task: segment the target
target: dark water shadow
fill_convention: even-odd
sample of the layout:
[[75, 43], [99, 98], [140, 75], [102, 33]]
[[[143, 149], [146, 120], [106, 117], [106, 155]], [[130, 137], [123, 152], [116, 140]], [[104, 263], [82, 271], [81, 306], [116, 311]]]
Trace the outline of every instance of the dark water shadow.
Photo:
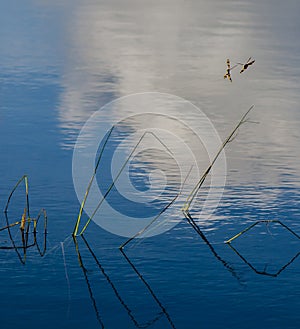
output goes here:
[[261, 271], [256, 269], [240, 252], [231, 245], [231, 243], [228, 243], [228, 246], [241, 258], [243, 262], [251, 268], [256, 274], [268, 276], [272, 277], [276, 277], [280, 275], [285, 269], [297, 259], [300, 254], [300, 251], [293, 257], [284, 265], [276, 272], [271, 273], [266, 270]]
[[[21, 263], [24, 264], [26, 263], [27, 250], [33, 247], [36, 247], [39, 254], [42, 258], [45, 255], [47, 247], [47, 228], [48, 220], [46, 210], [42, 208], [36, 217], [32, 218], [30, 214], [29, 197], [29, 186], [28, 179], [27, 175], [23, 175], [14, 186], [9, 195], [6, 204], [4, 211], [5, 217], [5, 221], [6, 225], [0, 228], [0, 232], [3, 231], [7, 231], [11, 246], [0, 246], [0, 250], [9, 250], [14, 249]], [[17, 221], [10, 222], [8, 214], [12, 198], [14, 194], [17, 190], [21, 184], [24, 184], [25, 190], [25, 205], [21, 220]], [[40, 247], [38, 240], [38, 225], [42, 216], [44, 220], [43, 231], [43, 247]], [[16, 242], [14, 236], [19, 236], [19, 242]], [[17, 229], [17, 232], [12, 233]]]
[[281, 226], [300, 241], [300, 236], [285, 224], [278, 220], [260, 220], [255, 222], [225, 242], [246, 265], [255, 273], [259, 275], [269, 276], [272, 277], [276, 277], [280, 275], [285, 269], [297, 259], [300, 254], [300, 251], [298, 252], [288, 261], [275, 272], [270, 272], [265, 269], [263, 270], [259, 270], [238, 251], [232, 244], [233, 241], [239, 238], [242, 238], [243, 235], [252, 229], [257, 225], [261, 223], [266, 223], [267, 225], [270, 223], [275, 223]]
[[184, 215], [188, 222], [196, 232], [201, 238], [208, 247], [213, 255], [238, 281], [242, 285], [242, 281], [240, 277], [237, 273], [235, 269], [225, 260], [218, 254], [213, 246], [209, 241], [206, 236], [197, 224], [193, 218], [188, 211], [183, 211]]
[[[36, 247], [39, 254], [42, 258], [46, 254], [47, 248], [47, 217], [46, 210], [42, 209], [36, 218], [32, 218], [26, 223], [24, 228], [20, 227], [20, 222], [17, 222], [10, 224], [8, 213], [6, 211], [5, 214], [6, 226], [2, 227], [0, 231], [7, 231], [11, 246], [0, 246], [0, 250], [15, 250], [16, 253], [21, 263], [25, 265], [28, 250]], [[44, 217], [44, 224], [43, 233], [39, 234], [37, 230], [37, 226], [39, 221], [42, 216]], [[43, 235], [42, 236], [42, 244], [41, 246], [38, 240], [38, 235]]]
[[99, 272], [106, 280], [112, 289], [114, 293], [121, 305], [126, 311], [133, 324], [138, 328], [147, 328], [155, 323], [164, 316], [166, 317], [171, 326], [171, 327], [175, 329], [175, 327], [169, 315], [155, 294], [150, 286], [145, 280], [132, 263], [122, 250], [123, 255], [129, 264], [134, 270], [137, 276], [144, 284], [158, 306], [162, 310], [157, 315], [157, 316], [143, 323], [141, 323], [137, 320], [130, 307], [128, 306], [115, 285], [105, 270], [103, 266], [96, 255], [86, 239], [83, 234], [78, 237], [73, 236], [73, 239], [76, 251], [78, 257], [79, 265], [81, 268], [86, 282], [89, 293], [90, 298], [94, 309], [97, 320], [101, 328], [106, 328], [103, 321], [98, 307], [88, 275], [88, 271], [84, 264], [77, 239], [82, 239], [86, 248], [91, 255], [95, 262], [99, 270]]
[[164, 314], [169, 323], [171, 327], [175, 329], [175, 326], [170, 316], [165, 308], [159, 300], [155, 294], [153, 290], [149, 284], [140, 273], [137, 269], [136, 267], [130, 259], [126, 254], [123, 248], [119, 248], [120, 251], [128, 263], [132, 268], [137, 275], [138, 277], [143, 283], [161, 310], [163, 312], [160, 314]]

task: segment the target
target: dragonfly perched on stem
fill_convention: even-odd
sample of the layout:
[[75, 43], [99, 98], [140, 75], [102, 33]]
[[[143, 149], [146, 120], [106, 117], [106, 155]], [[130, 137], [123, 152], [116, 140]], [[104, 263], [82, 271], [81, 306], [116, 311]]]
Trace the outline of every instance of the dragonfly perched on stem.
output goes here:
[[237, 63], [237, 64], [242, 66], [242, 68], [240, 72], [241, 73], [242, 73], [251, 65], [255, 62], [255, 60], [251, 60], [251, 57], [249, 57], [249, 59], [245, 62], [247, 63]]
[[227, 64], [227, 68], [225, 76], [224, 74], [224, 79], [226, 79], [226, 78], [232, 82], [231, 74], [231, 70], [232, 70], [239, 64], [237, 64], [232, 67], [231, 68], [230, 61], [228, 58], [226, 62]]

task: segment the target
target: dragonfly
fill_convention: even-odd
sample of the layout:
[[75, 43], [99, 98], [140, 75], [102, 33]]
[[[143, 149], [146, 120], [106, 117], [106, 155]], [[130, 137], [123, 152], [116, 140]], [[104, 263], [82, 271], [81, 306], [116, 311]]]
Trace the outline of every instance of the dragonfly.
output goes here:
[[251, 60], [251, 57], [249, 57], [249, 59], [245, 62], [247, 63], [238, 63], [236, 64], [242, 65], [242, 69], [241, 69], [240, 73], [242, 73], [251, 65], [255, 62], [255, 60]]
[[238, 64], [237, 64], [232, 67], [231, 68], [230, 61], [228, 58], [226, 62], [227, 64], [227, 68], [225, 76], [224, 74], [224, 79], [226, 79], [226, 78], [232, 82], [231, 74], [231, 70], [235, 68]]

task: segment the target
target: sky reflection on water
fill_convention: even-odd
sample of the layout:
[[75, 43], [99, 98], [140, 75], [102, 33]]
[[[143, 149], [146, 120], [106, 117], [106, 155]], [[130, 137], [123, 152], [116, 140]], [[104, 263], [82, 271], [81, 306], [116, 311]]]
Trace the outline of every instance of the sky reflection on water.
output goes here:
[[[298, 65], [300, 46], [298, 34], [300, 6], [298, 0], [278, 1], [224, 1], [166, 0], [161, 2], [139, 1], [30, 1], [25, 3], [18, 1], [0, 2], [0, 127], [1, 171], [0, 202], [2, 209], [14, 184], [25, 172], [30, 178], [30, 199], [33, 214], [45, 206], [50, 220], [46, 255], [41, 259], [36, 251], [28, 251], [26, 265], [22, 267], [14, 251], [1, 250], [0, 320], [1, 328], [22, 327], [101, 328], [95, 310], [95, 302], [105, 328], [136, 328], [130, 314], [138, 318], [138, 323], [145, 323], [164, 310], [163, 316], [152, 324], [152, 328], [218, 328], [226, 326], [233, 328], [299, 328], [299, 257], [295, 258], [276, 278], [255, 273], [250, 265], [275, 272], [299, 253], [299, 244], [274, 227], [258, 226], [254, 234], [238, 240], [234, 246], [240, 256], [222, 242], [257, 220], [279, 219], [299, 234], [300, 137], [299, 86], [300, 70]], [[256, 104], [250, 117], [255, 123], [244, 125], [235, 139], [226, 149], [227, 170], [225, 191], [211, 222], [199, 221], [199, 214], [208, 186], [204, 186], [191, 212], [200, 225], [202, 236], [183, 220], [170, 231], [155, 237], [132, 242], [126, 250], [126, 254], [154, 293], [156, 300], [117, 248], [125, 239], [111, 234], [91, 223], [86, 239], [109, 277], [133, 313], [128, 312], [87, 248], [82, 244], [80, 249], [85, 268], [80, 267], [76, 247], [70, 237], [79, 208], [72, 181], [72, 150], [83, 124], [98, 109], [121, 96], [152, 91], [174, 95], [185, 99], [200, 108], [214, 124], [222, 139], [226, 137], [234, 125], [251, 105]], [[161, 162], [149, 161], [149, 153], [142, 153], [133, 160], [130, 174], [137, 179], [133, 184], [145, 192], [149, 177], [139, 170], [139, 163], [143, 169], [157, 169]], [[241, 75], [238, 67], [232, 73], [232, 83], [223, 79], [227, 57], [233, 62], [245, 61], [251, 56], [256, 60], [255, 64]], [[207, 154], [194, 139], [190, 142], [205, 169], [208, 162]], [[168, 179], [176, 185], [177, 170], [164, 161], [163, 170], [171, 170]], [[24, 211], [16, 199], [11, 216], [17, 218]], [[117, 116], [119, 108], [106, 113], [105, 120], [111, 123]], [[165, 180], [158, 170], [152, 177], [157, 187]], [[171, 214], [177, 220], [183, 217], [178, 206]], [[179, 107], [178, 114], [193, 120], [192, 112], [182, 113]], [[1, 232], [1, 245], [8, 245], [9, 239]], [[90, 280], [94, 302], [86, 282], [85, 273]], [[170, 121], [167, 129], [176, 131], [179, 127]], [[189, 140], [189, 132], [184, 130], [180, 134]], [[278, 234], [284, 239], [276, 245]], [[202, 122], [195, 122], [200, 131]]]

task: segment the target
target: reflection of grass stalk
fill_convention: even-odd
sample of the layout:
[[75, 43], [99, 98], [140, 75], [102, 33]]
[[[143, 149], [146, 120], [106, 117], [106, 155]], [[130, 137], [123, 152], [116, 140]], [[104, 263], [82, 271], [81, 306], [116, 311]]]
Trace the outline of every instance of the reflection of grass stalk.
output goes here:
[[[10, 239], [12, 243], [12, 247], [6, 246], [0, 246], [0, 249], [15, 249], [16, 253], [17, 253], [21, 263], [25, 264], [26, 258], [27, 249], [36, 245], [39, 253], [42, 256], [44, 256], [46, 249], [47, 220], [47, 215], [45, 210], [43, 208], [38, 214], [37, 218], [30, 218], [29, 201], [29, 189], [28, 178], [25, 174], [19, 180], [11, 191], [9, 196], [4, 210], [6, 221], [6, 226], [0, 228], [0, 232], [1, 231], [7, 230]], [[8, 217], [8, 209], [13, 195], [19, 186], [23, 181], [25, 185], [26, 207], [25, 207], [22, 215], [21, 220], [10, 224]], [[42, 251], [38, 245], [37, 238], [37, 225], [40, 218], [43, 213], [44, 219], [44, 246]], [[11, 229], [19, 224], [20, 234], [21, 234], [22, 246], [18, 246], [13, 239]], [[30, 231], [31, 223], [33, 223], [33, 243], [28, 243]], [[23, 249], [23, 258], [18, 250], [18, 249]]]
[[243, 116], [239, 122], [232, 131], [229, 135], [224, 141], [213, 159], [211, 163], [205, 171], [201, 178], [200, 179], [192, 190], [187, 199], [182, 209], [183, 213], [188, 213], [191, 204], [204, 182], [206, 178], [210, 172], [214, 164], [221, 153], [228, 143], [232, 141], [236, 132], [241, 125], [247, 121], [246, 118], [247, 116], [254, 106], [253, 104]]
[[[137, 319], [135, 317], [133, 312], [125, 302], [114, 284], [104, 269], [104, 268], [98, 259], [96, 255], [90, 246], [84, 235], [80, 235], [85, 244], [92, 257], [93, 257], [99, 269], [111, 287], [117, 298], [123, 307], [124, 307], [133, 323], [138, 328], [145, 328], [149, 327], [159, 320], [163, 314], [161, 311], [156, 317], [155, 317], [146, 322], [142, 323], [139, 323]], [[81, 267], [82, 265], [82, 260], [80, 257]], [[141, 278], [141, 274], [138, 274], [139, 278]], [[152, 295], [153, 296], [156, 301], [157, 297]], [[77, 254], [79, 251], [77, 246], [77, 248]], [[146, 287], [148, 284], [146, 282]]]
[[208, 246], [217, 260], [219, 260], [240, 282], [240, 280], [235, 271], [228, 263], [219, 256], [212, 245], [208, 240], [195, 221], [189, 212], [189, 209], [191, 204], [205, 180], [207, 176], [210, 172], [214, 164], [221, 153], [228, 143], [234, 139], [236, 133], [239, 128], [243, 123], [247, 122], [247, 116], [254, 106], [253, 104], [244, 115], [235, 127], [224, 141], [213, 159], [211, 163], [205, 171], [200, 179], [194, 187], [188, 197], [182, 209], [184, 215], [189, 223]]
[[[12, 244], [12, 247], [8, 247], [4, 249], [14, 249], [16, 252], [21, 263], [24, 264], [25, 264], [26, 256], [26, 250], [24, 242], [24, 232], [21, 231], [22, 241], [22, 245], [21, 247], [17, 246], [12, 236], [11, 227], [12, 227], [21, 223], [21, 221], [13, 224], [9, 224], [8, 216], [7, 212], [5, 212], [6, 222], [7, 223], [6, 227], [8, 232], [9, 238]], [[18, 249], [23, 249], [23, 256], [22, 258], [20, 251], [19, 253]], [[1, 249], [3, 249], [2, 246]]]
[[277, 272], [272, 273], [267, 271], [267, 265], [263, 270], [259, 270], [254, 267], [237, 249], [232, 246], [231, 242], [238, 238], [253, 228], [258, 224], [261, 223], [266, 223], [264, 224], [268, 225], [271, 223], [275, 223], [280, 225], [285, 229], [288, 231], [297, 238], [300, 239], [300, 236], [286, 225], [281, 222], [282, 221], [276, 220], [260, 220], [255, 222], [234, 236], [226, 241], [225, 242], [242, 260], [242, 261], [250, 267], [256, 274], [274, 277], [277, 277], [282, 272], [291, 264], [296, 260], [300, 254], [300, 252], [299, 252], [287, 262], [287, 263], [277, 270]]
[[[7, 201], [4, 212], [6, 217], [6, 227], [2, 229], [7, 229], [8, 231], [9, 236], [12, 243], [13, 247], [17, 253], [20, 260], [23, 264], [25, 264], [26, 256], [26, 250], [28, 246], [28, 234], [30, 221], [29, 200], [29, 196], [28, 179], [27, 175], [23, 175], [15, 185], [10, 194]], [[24, 180], [25, 188], [26, 202], [26, 206], [22, 215], [21, 221], [16, 222], [12, 224], [9, 223], [7, 214], [9, 205], [12, 197], [15, 192], [19, 186]], [[22, 239], [22, 246], [24, 254], [23, 258], [22, 258], [14, 241], [11, 233], [10, 228], [19, 224], [20, 224], [21, 235]], [[27, 221], [27, 227], [25, 232], [25, 230], [26, 223]]]
[[[25, 231], [20, 226], [21, 241], [21, 245], [16, 244], [12, 235], [11, 228], [18, 225], [22, 225], [22, 220], [9, 225], [8, 215], [9, 214], [5, 213], [6, 221], [7, 225], [0, 229], [0, 231], [4, 230], [8, 231], [9, 238], [13, 246], [0, 246], [0, 250], [4, 249], [8, 250], [13, 249], [15, 250], [21, 262], [21, 263], [25, 264], [27, 252], [29, 248], [36, 246], [39, 254], [42, 258], [45, 255], [47, 246], [46, 241], [47, 243], [47, 215], [45, 209], [41, 209], [36, 218], [31, 218], [31, 223], [33, 223], [33, 241], [29, 243], [28, 241], [30, 232], [29, 231], [31, 225], [29, 223]], [[44, 237], [43, 240], [43, 248], [40, 247], [37, 238], [37, 226], [40, 218], [43, 214], [44, 219], [43, 232]], [[19, 249], [23, 250], [23, 256], [20, 254]], [[24, 224], [24, 213], [22, 216]]]
[[75, 246], [76, 251], [78, 259], [79, 265], [81, 267], [88, 289], [91, 301], [92, 301], [93, 307], [95, 311], [97, 320], [99, 323], [102, 329], [106, 328], [105, 327], [99, 312], [95, 297], [94, 296], [93, 291], [91, 286], [90, 281], [88, 277], [88, 271], [85, 266], [84, 266], [77, 239], [75, 235], [73, 235], [73, 239]]
[[233, 267], [218, 254], [213, 246], [209, 241], [205, 235], [198, 226], [189, 212], [184, 212], [184, 214], [187, 220], [192, 227], [196, 232], [202, 239], [209, 248], [216, 259], [222, 263], [225, 268], [229, 270], [229, 271], [239, 282], [241, 281], [238, 275]]
[[[41, 209], [39, 213], [38, 214], [36, 219], [34, 219], [34, 229], [33, 233], [34, 237], [34, 244], [36, 244], [38, 251], [41, 257], [42, 257], [45, 255], [47, 247], [47, 231], [48, 219], [47, 214], [45, 209]], [[42, 214], [44, 218], [44, 230], [43, 249], [41, 250], [37, 241], [37, 225], [41, 216]]]
[[85, 204], [91, 187], [99, 165], [101, 157], [103, 153], [113, 128], [112, 128], [106, 139], [99, 156], [97, 162], [94, 172], [91, 178], [90, 182], [80, 209], [79, 215], [74, 229], [73, 236], [82, 235], [97, 212], [104, 201], [115, 185], [115, 184], [125, 168], [127, 164], [132, 157], [137, 148], [148, 133], [154, 137], [171, 153], [171, 152], [167, 147], [154, 133], [150, 131], [150, 132], [146, 131], [140, 138], [123, 164], [115, 178], [99, 202], [92, 214], [88, 219], [86, 223], [78, 235], [78, 231], [82, 215], [83, 209]]
[[123, 249], [120, 249], [121, 252], [124, 257], [128, 263], [132, 268], [139, 278], [143, 283], [162, 311], [162, 315], [163, 313], [165, 315], [167, 320], [173, 329], [176, 329], [174, 324], [171, 318], [166, 309], [162, 304], [158, 298], [155, 294], [150, 285], [140, 273], [136, 267], [127, 255]]
[[121, 250], [130, 242], [136, 238], [141, 235], [151, 227], [149, 226], [152, 226], [154, 222], [156, 222], [161, 215], [172, 205], [181, 194], [186, 181], [190, 174], [192, 169], [192, 165], [184, 181], [181, 189], [175, 196], [159, 213], [142, 229], [127, 240], [118, 248]]

